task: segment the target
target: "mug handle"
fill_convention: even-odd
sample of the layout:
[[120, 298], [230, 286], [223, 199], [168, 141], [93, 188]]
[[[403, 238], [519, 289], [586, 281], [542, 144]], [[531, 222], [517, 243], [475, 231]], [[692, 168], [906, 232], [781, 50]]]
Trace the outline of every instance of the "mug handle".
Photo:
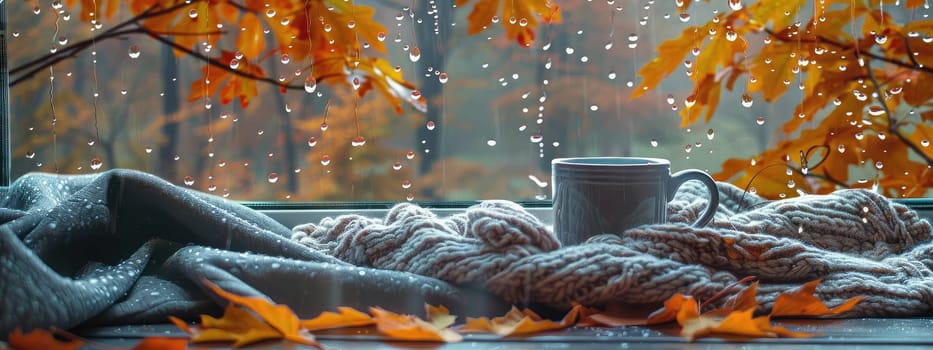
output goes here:
[[710, 195], [707, 207], [700, 218], [691, 226], [696, 227], [702, 227], [708, 224], [713, 217], [719, 204], [719, 194], [717, 185], [710, 175], [703, 171], [692, 169], [683, 170], [671, 175], [671, 180], [669, 187], [668, 200], [673, 199], [674, 195], [681, 185], [687, 181], [692, 180], [696, 180], [701, 182], [708, 188]]

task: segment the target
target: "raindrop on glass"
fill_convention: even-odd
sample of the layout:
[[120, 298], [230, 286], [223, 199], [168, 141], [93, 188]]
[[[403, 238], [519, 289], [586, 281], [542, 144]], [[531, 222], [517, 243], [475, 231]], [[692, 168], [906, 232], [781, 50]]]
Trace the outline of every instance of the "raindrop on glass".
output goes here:
[[308, 143], [307, 141], [309, 147], [315, 147], [317, 143], [317, 141], [316, 137], [312, 136], [308, 139]]
[[543, 136], [539, 134], [534, 134], [530, 136], [530, 141], [533, 143], [538, 143], [542, 141], [543, 140]]
[[403, 165], [398, 161], [397, 161], [393, 163], [392, 168], [393, 170], [397, 171], [402, 169]]
[[131, 59], [135, 59], [140, 57], [141, 53], [140, 48], [136, 45], [131, 45], [128, 50], [128, 55]]
[[326, 166], [330, 164], [331, 160], [329, 156], [330, 155], [323, 155], [320, 162], [322, 164], [320, 165]]
[[658, 147], [658, 145], [659, 143], [657, 139], [651, 139], [650, 142], [651, 147]]
[[195, 9], [190, 9], [188, 13], [188, 17], [191, 19], [196, 19], [198, 16], [198, 11]]
[[99, 157], [95, 157], [90, 160], [90, 166], [93, 170], [97, 170], [101, 168], [102, 166], [102, 161]]
[[352, 139], [351, 144], [354, 147], [359, 147], [365, 145], [366, 141], [366, 140], [363, 136], [359, 135]]
[[415, 152], [410, 150], [406, 152], [406, 158], [410, 160], [414, 159], [415, 155]]
[[279, 176], [277, 173], [273, 172], [270, 172], [267, 177], [267, 181], [274, 184], [275, 183], [279, 180]]
[[407, 189], [411, 187], [412, 186], [412, 182], [411, 181], [406, 179], [406, 180], [403, 181], [401, 186], [402, 186], [403, 189]]
[[428, 121], [426, 124], [427, 131], [428, 130], [434, 130], [436, 126], [434, 122], [432, 121]]
[[746, 108], [750, 108], [753, 104], [753, 100], [751, 96], [747, 94], [743, 94], [741, 98], [741, 105]]
[[25, 155], [25, 156], [27, 159], [31, 159], [35, 157], [35, 152], [31, 150], [28, 150]]
[[761, 125], [765, 124], [765, 118], [766, 117], [760, 116], [756, 118], [756, 121], [757, 125]]
[[487, 145], [491, 147], [496, 146], [497, 142], [495, 139], [488, 139], [486, 142]]
[[314, 93], [317, 87], [316, 79], [311, 75], [309, 75], [306, 79], [304, 85], [304, 90], [308, 93]]

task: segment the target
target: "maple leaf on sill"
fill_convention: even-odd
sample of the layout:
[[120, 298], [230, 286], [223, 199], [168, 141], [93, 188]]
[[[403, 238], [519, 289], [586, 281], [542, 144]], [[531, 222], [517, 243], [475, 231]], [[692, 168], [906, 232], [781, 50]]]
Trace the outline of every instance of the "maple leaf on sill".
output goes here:
[[745, 310], [732, 312], [723, 317], [719, 316], [703, 315], [698, 317], [687, 319], [682, 327], [681, 335], [691, 340], [706, 336], [717, 336], [729, 338], [763, 338], [786, 337], [809, 337], [813, 334], [798, 332], [793, 332], [781, 326], [775, 326], [771, 324], [769, 316], [753, 317], [754, 308]]
[[338, 307], [338, 313], [327, 311], [312, 319], [304, 320], [299, 321], [302, 327], [310, 331], [340, 328], [366, 326], [375, 324], [375, 319], [370, 315], [349, 307]]
[[836, 307], [830, 308], [814, 295], [816, 288], [821, 280], [814, 280], [801, 286], [782, 293], [776, 298], [771, 312], [771, 316], [831, 316], [840, 314], [849, 311], [855, 307], [863, 298], [859, 296], [853, 297], [846, 300]]
[[50, 331], [42, 329], [34, 329], [24, 334], [21, 329], [17, 328], [8, 336], [8, 343], [12, 350], [40, 349], [55, 350], [74, 350], [82, 346], [85, 342], [77, 339], [73, 340], [63, 341], [56, 338]]
[[[458, 342], [462, 340], [462, 335], [449, 328], [452, 319], [445, 317], [441, 317], [436, 320], [426, 321], [412, 315], [404, 315], [391, 312], [378, 307], [371, 307], [368, 312], [375, 317], [377, 330], [381, 333], [395, 340], [439, 342]], [[446, 313], [446, 309], [436, 309], [434, 312], [436, 317], [443, 313]], [[428, 315], [433, 314], [429, 307]]]
[[302, 329], [298, 319], [291, 309], [284, 305], [273, 304], [263, 298], [239, 296], [225, 291], [207, 280], [202, 280], [205, 286], [220, 297], [230, 302], [221, 318], [216, 318], [206, 315], [202, 315], [200, 325], [192, 327], [178, 318], [170, 317], [170, 321], [190, 335], [193, 342], [233, 341], [233, 346], [237, 347], [271, 339], [283, 339], [293, 342], [318, 347], [322, 347], [307, 330]]
[[529, 309], [520, 310], [513, 306], [509, 312], [502, 316], [490, 319], [486, 317], [476, 318], [467, 318], [466, 324], [458, 329], [462, 332], [485, 333], [492, 333], [501, 336], [507, 336], [528, 335], [541, 332], [566, 328], [575, 325], [583, 308], [581, 305], [574, 305], [561, 321], [557, 322], [543, 319], [538, 315]]
[[683, 326], [685, 320], [699, 316], [699, 302], [691, 296], [686, 296], [680, 293], [677, 293], [664, 302], [663, 307], [652, 313], [645, 323], [649, 325], [665, 323], [676, 320], [679, 325]]

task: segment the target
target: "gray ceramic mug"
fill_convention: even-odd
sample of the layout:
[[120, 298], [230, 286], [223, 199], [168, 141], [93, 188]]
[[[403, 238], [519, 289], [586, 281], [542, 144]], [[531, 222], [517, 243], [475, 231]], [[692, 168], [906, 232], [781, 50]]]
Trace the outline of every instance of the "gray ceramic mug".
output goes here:
[[560, 158], [552, 160], [552, 182], [554, 230], [562, 245], [571, 245], [583, 242], [592, 236], [605, 233], [619, 234], [627, 229], [646, 224], [663, 223], [667, 221], [666, 205], [683, 183], [690, 180], [702, 181], [709, 190], [710, 195], [708, 207], [693, 226], [705, 226], [712, 218], [719, 204], [719, 194], [715, 181], [705, 172], [698, 170], [684, 170], [671, 175], [669, 161], [665, 159], [626, 157], [583, 157], [579, 158]]

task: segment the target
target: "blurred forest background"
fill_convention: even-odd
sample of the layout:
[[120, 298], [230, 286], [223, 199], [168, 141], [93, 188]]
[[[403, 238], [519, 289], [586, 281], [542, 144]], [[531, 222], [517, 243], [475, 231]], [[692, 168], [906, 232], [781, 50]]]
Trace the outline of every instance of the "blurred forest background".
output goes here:
[[[258, 95], [244, 107], [239, 101], [223, 104], [217, 96], [189, 101], [193, 81], [200, 79], [204, 62], [191, 56], [173, 54], [172, 48], [144, 35], [129, 35], [100, 42], [28, 77], [11, 87], [13, 167], [14, 178], [27, 172], [92, 173], [118, 167], [145, 170], [180, 185], [234, 199], [252, 201], [454, 201], [487, 199], [544, 200], [550, 196], [550, 159], [571, 156], [636, 156], [670, 158], [674, 171], [693, 167], [717, 173], [728, 158], [750, 158], [790, 136], [777, 131], [790, 117], [802, 93], [791, 88], [779, 103], [757, 103], [747, 108], [740, 104], [742, 92], [723, 91], [715, 119], [681, 128], [681, 116], [669, 99], [680, 101], [692, 91], [689, 78], [677, 73], [637, 100], [628, 97], [640, 81], [637, 70], [657, 56], [657, 45], [729, 8], [725, 3], [694, 3], [685, 20], [674, 1], [560, 1], [561, 22], [539, 24], [529, 48], [518, 45], [497, 26], [473, 35], [467, 34], [469, 8], [455, 7], [452, 0], [414, 1], [374, 0], [355, 3], [376, 8], [374, 20], [386, 27], [386, 57], [427, 100], [426, 113], [406, 104], [398, 114], [392, 102], [374, 93], [360, 98], [347, 86], [318, 84], [313, 91], [280, 89], [275, 84], [258, 82]], [[7, 1], [10, 31], [9, 52], [11, 69], [79, 41], [94, 39], [90, 26], [66, 12], [78, 3], [60, 8], [55, 2]], [[272, 59], [258, 65], [268, 76], [289, 79], [300, 67], [298, 60]], [[195, 50], [213, 58], [237, 49], [235, 41], [222, 39], [210, 48], [198, 43]], [[132, 18], [128, 5], [118, 5], [103, 27]], [[911, 11], [894, 7], [888, 10], [900, 18], [910, 17]], [[416, 41], [421, 56], [413, 59], [412, 43]]]

